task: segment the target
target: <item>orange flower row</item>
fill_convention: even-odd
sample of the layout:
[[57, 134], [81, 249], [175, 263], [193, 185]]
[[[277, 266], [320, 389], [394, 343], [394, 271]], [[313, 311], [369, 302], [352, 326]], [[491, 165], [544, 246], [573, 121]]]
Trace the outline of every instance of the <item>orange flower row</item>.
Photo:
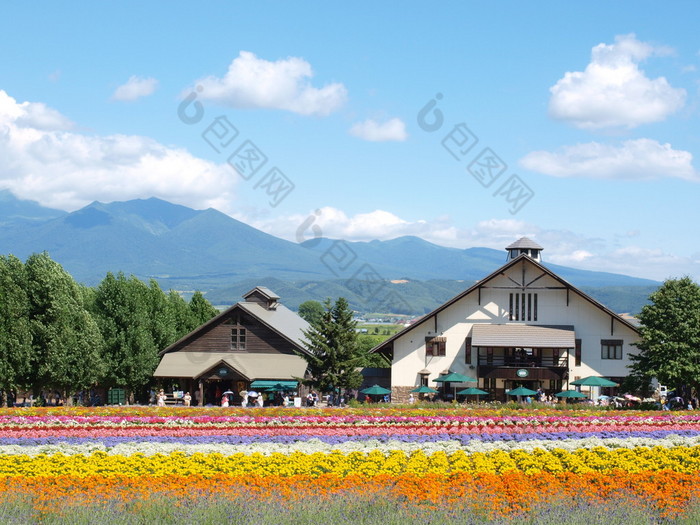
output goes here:
[[0, 497], [6, 500], [19, 495], [32, 498], [39, 513], [68, 505], [98, 504], [101, 500], [112, 505], [128, 507], [135, 502], [165, 497], [181, 503], [194, 499], [215, 501], [222, 494], [245, 494], [257, 500], [276, 499], [278, 504], [309, 497], [328, 498], [338, 494], [362, 497], [383, 494], [409, 506], [443, 507], [447, 505], [479, 512], [492, 518], [526, 513], [548, 504], [554, 499], [616, 505], [624, 501], [646, 506], [662, 517], [675, 517], [683, 513], [689, 502], [700, 495], [700, 475], [666, 471], [660, 472], [628, 473], [621, 471], [610, 474], [589, 473], [585, 474], [564, 473], [531, 475], [514, 471], [503, 474], [403, 475], [398, 476], [380, 475], [374, 477], [325, 475], [314, 478], [303, 476], [284, 477], [276, 476], [174, 476], [162, 477], [140, 476], [79, 477], [67, 476], [43, 477], [16, 477], [0, 479]]

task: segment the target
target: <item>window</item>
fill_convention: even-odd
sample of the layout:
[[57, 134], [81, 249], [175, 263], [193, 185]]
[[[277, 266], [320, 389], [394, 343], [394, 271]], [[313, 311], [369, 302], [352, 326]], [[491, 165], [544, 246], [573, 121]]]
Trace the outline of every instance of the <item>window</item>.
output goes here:
[[245, 328], [237, 327], [231, 329], [231, 350], [239, 350], [241, 351], [246, 349], [246, 332]]
[[581, 343], [581, 339], [575, 339], [575, 366], [581, 366], [581, 350], [582, 346]]
[[465, 341], [465, 363], [469, 365], [471, 365], [472, 361], [472, 339], [471, 337], [467, 337]]
[[509, 300], [509, 321], [538, 321], [538, 300], [537, 293], [510, 293]]
[[601, 355], [602, 359], [622, 359], [622, 352], [623, 340], [601, 340]]
[[446, 337], [426, 337], [426, 356], [446, 356]]

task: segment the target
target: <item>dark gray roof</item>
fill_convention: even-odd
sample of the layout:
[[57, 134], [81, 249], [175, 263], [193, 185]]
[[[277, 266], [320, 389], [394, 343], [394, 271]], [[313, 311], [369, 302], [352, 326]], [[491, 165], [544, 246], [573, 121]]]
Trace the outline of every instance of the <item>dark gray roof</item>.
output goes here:
[[523, 237], [506, 247], [506, 250], [515, 249], [534, 249], [543, 250], [543, 247], [527, 237]]

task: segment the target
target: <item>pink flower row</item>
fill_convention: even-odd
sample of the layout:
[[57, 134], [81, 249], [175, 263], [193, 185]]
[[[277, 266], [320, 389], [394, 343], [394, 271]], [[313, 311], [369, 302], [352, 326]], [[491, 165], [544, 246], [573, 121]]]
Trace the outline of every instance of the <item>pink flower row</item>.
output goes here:
[[[640, 424], [636, 425], [576, 425], [571, 424], [548, 428], [534, 426], [509, 428], [497, 427], [440, 427], [415, 425], [389, 428], [380, 426], [376, 427], [267, 427], [257, 428], [202, 426], [194, 427], [180, 426], [81, 427], [57, 426], [49, 428], [38, 427], [9, 429], [0, 427], [0, 438], [40, 438], [47, 437], [84, 438], [157, 436], [188, 437], [224, 435], [249, 436], [290, 436], [302, 434], [306, 436], [360, 436], [367, 437], [391, 435], [422, 435], [426, 436], [444, 434], [472, 434], [477, 435], [564, 432], [573, 432], [592, 433], [624, 431], [633, 432], [650, 432], [661, 430], [659, 425]], [[700, 423], [696, 424], [667, 424], [661, 428], [666, 431], [681, 431], [694, 430], [700, 432]]]
[[582, 425], [599, 429], [607, 425], [623, 426], [629, 428], [641, 424], [665, 427], [670, 424], [685, 425], [700, 424], [700, 415], [683, 414], [679, 415], [651, 415], [555, 416], [500, 416], [494, 417], [458, 416], [309, 416], [297, 414], [290, 416], [195, 416], [37, 416], [0, 416], [0, 428], [17, 427], [97, 427], [102, 426], [112, 428], [116, 426], [185, 426], [214, 425], [257, 428], [274, 427], [350, 427], [371, 428], [379, 426], [395, 428], [403, 426], [411, 427], [428, 425], [440, 428], [458, 427], [463, 430], [467, 428], [480, 428], [547, 427], [566, 428], [572, 425]]

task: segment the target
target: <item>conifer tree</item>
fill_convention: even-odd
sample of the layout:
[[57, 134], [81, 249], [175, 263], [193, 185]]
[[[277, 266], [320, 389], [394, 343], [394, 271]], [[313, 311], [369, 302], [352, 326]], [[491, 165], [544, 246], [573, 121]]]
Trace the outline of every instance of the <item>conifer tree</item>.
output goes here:
[[303, 383], [324, 392], [358, 388], [362, 382], [362, 376], [358, 369], [362, 364], [357, 341], [356, 324], [353, 320], [353, 313], [349, 308], [347, 301], [341, 297], [332, 305], [330, 299], [325, 301], [323, 314], [317, 325], [313, 325], [305, 332], [307, 353], [298, 353], [308, 362], [308, 369], [311, 379], [304, 380]]

